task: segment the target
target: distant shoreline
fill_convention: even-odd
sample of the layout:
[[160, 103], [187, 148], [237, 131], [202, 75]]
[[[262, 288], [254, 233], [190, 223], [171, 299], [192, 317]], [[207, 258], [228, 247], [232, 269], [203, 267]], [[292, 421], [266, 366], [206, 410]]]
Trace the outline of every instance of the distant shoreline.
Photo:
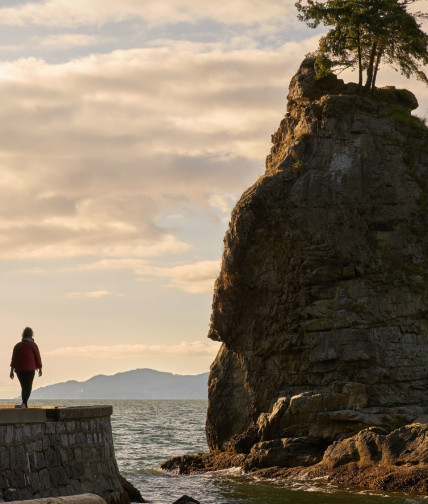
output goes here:
[[32, 393], [30, 400], [41, 399], [56, 400], [67, 399], [73, 400], [78, 399], [110, 400], [121, 399], [136, 400], [140, 399], [167, 400], [181, 399], [186, 400], [208, 400], [208, 372], [196, 375], [180, 375], [148, 369], [137, 369], [112, 375], [98, 375], [82, 382], [72, 380], [35, 389]]

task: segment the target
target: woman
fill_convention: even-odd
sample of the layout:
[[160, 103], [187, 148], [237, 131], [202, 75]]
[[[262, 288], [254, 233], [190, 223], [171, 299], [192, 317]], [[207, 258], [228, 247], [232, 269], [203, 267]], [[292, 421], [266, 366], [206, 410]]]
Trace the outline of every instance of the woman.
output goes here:
[[35, 374], [35, 370], [38, 370], [39, 377], [42, 376], [42, 364], [39, 350], [33, 338], [33, 330], [27, 326], [22, 333], [22, 341], [16, 344], [13, 350], [11, 365], [10, 378], [14, 380], [14, 372], [15, 370], [22, 388], [22, 408], [27, 408], [28, 404], [27, 403], [32, 390], [32, 386]]

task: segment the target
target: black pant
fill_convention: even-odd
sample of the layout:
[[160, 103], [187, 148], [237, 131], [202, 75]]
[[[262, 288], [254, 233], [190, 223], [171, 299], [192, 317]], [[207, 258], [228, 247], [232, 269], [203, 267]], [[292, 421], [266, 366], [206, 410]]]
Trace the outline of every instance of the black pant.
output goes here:
[[32, 390], [32, 386], [35, 375], [35, 370], [31, 371], [16, 371], [22, 390], [22, 401], [27, 407], [27, 402], [30, 396]]

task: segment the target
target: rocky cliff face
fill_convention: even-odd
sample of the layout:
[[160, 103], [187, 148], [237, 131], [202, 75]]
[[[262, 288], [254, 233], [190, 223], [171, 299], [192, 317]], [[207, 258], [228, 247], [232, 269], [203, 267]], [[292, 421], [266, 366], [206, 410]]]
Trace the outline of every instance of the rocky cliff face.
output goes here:
[[334, 440], [343, 439], [370, 426], [386, 434], [427, 412], [428, 364], [428, 130], [409, 112], [418, 106], [412, 93], [391, 88], [377, 91], [376, 97], [359, 93], [355, 85], [347, 85], [333, 76], [316, 82], [311, 61], [306, 59], [290, 85], [287, 113], [274, 137], [265, 174], [243, 195], [234, 210], [225, 241], [222, 269], [216, 284], [209, 337], [223, 343], [210, 373], [207, 435], [210, 448], [246, 452], [260, 442], [308, 437], [307, 444], [315, 437], [318, 451]]

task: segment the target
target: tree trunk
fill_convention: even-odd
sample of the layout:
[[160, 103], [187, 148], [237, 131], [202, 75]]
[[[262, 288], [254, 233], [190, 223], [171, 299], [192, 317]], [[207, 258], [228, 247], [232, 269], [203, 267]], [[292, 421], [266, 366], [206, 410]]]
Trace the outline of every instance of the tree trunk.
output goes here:
[[383, 48], [380, 48], [377, 54], [376, 61], [374, 69], [373, 77], [372, 79], [371, 90], [374, 91], [375, 87], [376, 80], [378, 71], [382, 56], [383, 56]]
[[369, 64], [367, 70], [367, 80], [365, 85], [366, 89], [371, 89], [373, 77], [374, 66], [377, 50], [377, 44], [375, 41], [372, 46], [369, 62]]
[[360, 38], [360, 32], [358, 27], [357, 36], [358, 56], [359, 79], [358, 83], [359, 87], [362, 87], [363, 81], [363, 77], [362, 58], [362, 54]]

